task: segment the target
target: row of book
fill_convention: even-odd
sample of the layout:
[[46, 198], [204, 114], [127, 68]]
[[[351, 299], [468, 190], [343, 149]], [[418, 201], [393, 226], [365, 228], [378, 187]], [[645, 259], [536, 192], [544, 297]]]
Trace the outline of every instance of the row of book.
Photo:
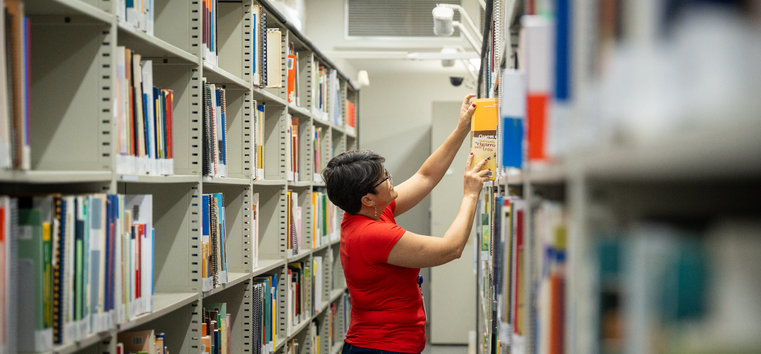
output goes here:
[[286, 288], [288, 292], [287, 317], [290, 329], [296, 327], [303, 321], [309, 320], [314, 312], [312, 306], [314, 302], [314, 287], [313, 270], [318, 268], [312, 268], [307, 259], [303, 261], [288, 263], [287, 269]]
[[217, 65], [219, 52], [218, 31], [217, 23], [218, 19], [218, 7], [217, 0], [202, 0], [201, 19], [201, 24], [203, 56], [204, 61], [212, 65]]
[[30, 114], [30, 93], [31, 89], [30, 76], [30, 43], [31, 29], [30, 20], [25, 14], [24, 3], [19, 0], [9, 0], [4, 2], [4, 14], [0, 28], [4, 31], [0, 39], [4, 50], [0, 55], [0, 65], [5, 69], [0, 71], [0, 84], [4, 89], [0, 97], [0, 168], [27, 170], [31, 168], [31, 154], [29, 124]]
[[203, 102], [203, 157], [202, 161], [203, 175], [206, 178], [217, 177], [227, 177], [227, 125], [226, 121], [227, 107], [225, 89], [218, 87], [214, 84], [207, 82], [206, 78], [202, 78]]
[[761, 219], [746, 216], [742, 217], [696, 218], [674, 217], [646, 218], [634, 221], [627, 229], [593, 232], [593, 269], [597, 270], [591, 294], [595, 305], [596, 351], [603, 353], [755, 353], [761, 351], [761, 303], [757, 289], [761, 288], [761, 264], [756, 256], [761, 250]]
[[202, 217], [202, 291], [207, 292], [222, 284], [226, 284], [228, 279], [227, 260], [227, 230], [225, 220], [225, 213], [224, 198], [222, 193], [213, 193], [211, 194], [203, 194], [201, 199]]
[[277, 274], [272, 274], [254, 277], [252, 301], [252, 321], [253, 325], [252, 340], [253, 354], [266, 354], [274, 351], [277, 342], [278, 324], [278, 278]]
[[288, 122], [286, 130], [286, 135], [288, 136], [288, 140], [286, 144], [286, 176], [288, 181], [300, 181], [299, 166], [300, 143], [299, 138], [300, 138], [299, 127], [299, 119], [289, 114], [288, 117]]
[[117, 84], [116, 91], [116, 125], [118, 140], [116, 173], [131, 174], [170, 175], [174, 173], [173, 150], [173, 109], [174, 99], [172, 90], [158, 88], [153, 85], [153, 60], [142, 60], [142, 55], [122, 46], [117, 46], [116, 51]]
[[298, 193], [292, 190], [288, 190], [286, 203], [287, 213], [287, 238], [286, 242], [287, 256], [292, 257], [299, 254], [302, 247], [302, 208], [299, 202]]
[[118, 18], [128, 23], [134, 27], [152, 35], [154, 34], [154, 18], [155, 0], [118, 0], [117, 7], [117, 14]]
[[209, 354], [230, 354], [232, 349], [232, 315], [227, 312], [227, 303], [203, 303], [203, 319], [201, 333], [201, 339], [202, 345], [201, 352]]
[[330, 242], [340, 238], [340, 230], [339, 209], [329, 200], [327, 193], [320, 188], [316, 188], [312, 195], [312, 208], [313, 212], [312, 229], [313, 240], [312, 241], [312, 249], [326, 245]]
[[169, 351], [166, 345], [166, 338], [164, 333], [157, 333], [153, 330], [144, 330], [142, 331], [136, 331], [122, 332], [118, 333], [117, 337], [116, 354], [169, 354]]
[[[322, 160], [323, 152], [324, 135], [322, 127], [312, 126], [311, 131], [313, 138], [313, 159], [313, 163], [312, 178], [314, 182], [323, 182], [321, 174], [323, 163], [323, 158]], [[327, 164], [327, 161], [324, 162]]]
[[4, 333], [0, 345], [12, 352], [16, 345], [8, 346], [8, 339], [17, 340], [17, 350], [25, 352], [42, 352], [52, 350], [54, 345], [61, 345], [82, 339], [88, 335], [113, 329], [115, 325], [152, 310], [154, 233], [152, 223], [152, 196], [107, 194], [69, 195], [54, 194], [29, 197], [0, 196], [0, 265], [2, 269], [0, 283], [4, 301], [0, 301], [0, 333]]

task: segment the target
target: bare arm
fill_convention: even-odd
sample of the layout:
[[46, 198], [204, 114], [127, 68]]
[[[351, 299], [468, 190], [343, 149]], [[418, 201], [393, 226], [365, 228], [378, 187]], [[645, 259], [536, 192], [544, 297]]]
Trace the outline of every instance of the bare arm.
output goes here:
[[479, 161], [475, 166], [472, 165], [473, 155], [469, 155], [466, 166], [464, 195], [457, 216], [445, 234], [442, 238], [420, 235], [407, 231], [396, 243], [389, 254], [388, 263], [394, 265], [412, 268], [422, 268], [436, 266], [447, 263], [460, 257], [468, 240], [472, 227], [481, 188], [489, 170], [478, 171], [485, 164], [486, 160]]
[[396, 201], [396, 207], [394, 215], [397, 216], [409, 210], [416, 205], [431, 192], [431, 191], [440, 181], [451, 164], [465, 138], [470, 131], [471, 119], [476, 106], [470, 104], [470, 99], [476, 95], [470, 94], [464, 98], [457, 127], [437, 150], [428, 158], [417, 172], [406, 181], [395, 187], [398, 194]]

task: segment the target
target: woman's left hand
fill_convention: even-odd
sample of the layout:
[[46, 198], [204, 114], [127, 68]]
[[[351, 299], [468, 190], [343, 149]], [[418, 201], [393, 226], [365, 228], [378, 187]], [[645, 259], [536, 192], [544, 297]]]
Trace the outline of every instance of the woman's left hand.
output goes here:
[[475, 110], [475, 105], [470, 102], [471, 99], [475, 97], [475, 94], [468, 94], [464, 99], [461, 107], [458, 125], [458, 129], [470, 131], [471, 121], [472, 116]]

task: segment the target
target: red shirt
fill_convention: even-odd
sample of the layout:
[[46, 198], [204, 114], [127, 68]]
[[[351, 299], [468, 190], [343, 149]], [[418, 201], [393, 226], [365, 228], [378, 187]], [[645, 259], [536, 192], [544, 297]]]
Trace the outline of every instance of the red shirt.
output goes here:
[[410, 353], [419, 353], [424, 349], [426, 339], [424, 325], [426, 321], [421, 293], [417, 283], [420, 268], [409, 268], [392, 265], [387, 263], [391, 249], [406, 231], [397, 225], [394, 218], [395, 202], [393, 202], [383, 211], [379, 222], [361, 215], [345, 214], [341, 226], [340, 254], [345, 276], [351, 299], [351, 322], [345, 341], [355, 346], [390, 351]]

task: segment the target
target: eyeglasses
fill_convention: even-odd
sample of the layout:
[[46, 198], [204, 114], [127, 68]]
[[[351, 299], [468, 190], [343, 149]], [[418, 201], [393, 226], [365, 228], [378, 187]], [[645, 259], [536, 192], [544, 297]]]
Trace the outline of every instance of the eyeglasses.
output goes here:
[[385, 173], [386, 177], [378, 183], [372, 187], [373, 190], [379, 186], [387, 180], [391, 180], [390, 181], [393, 185], [393, 182], [392, 175], [384, 168]]

